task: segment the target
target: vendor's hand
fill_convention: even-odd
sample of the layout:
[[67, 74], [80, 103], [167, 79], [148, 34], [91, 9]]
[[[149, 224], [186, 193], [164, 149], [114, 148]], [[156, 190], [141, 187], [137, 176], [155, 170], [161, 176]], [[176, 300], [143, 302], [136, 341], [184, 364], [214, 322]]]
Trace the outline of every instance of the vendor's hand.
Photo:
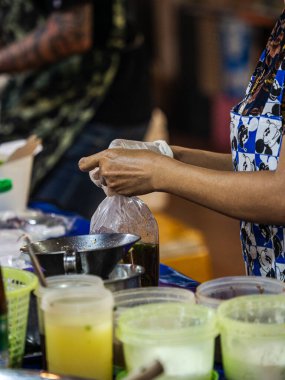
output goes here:
[[163, 181], [164, 165], [168, 165], [166, 160], [171, 160], [171, 158], [153, 152], [148, 150], [144, 150], [116, 149], [112, 148], [91, 156], [82, 158], [79, 163], [80, 170], [85, 171], [90, 171], [99, 168], [97, 172], [97, 179], [103, 178], [110, 193], [115, 193], [128, 196], [133, 195], [142, 195], [154, 191], [160, 191], [160, 184]]

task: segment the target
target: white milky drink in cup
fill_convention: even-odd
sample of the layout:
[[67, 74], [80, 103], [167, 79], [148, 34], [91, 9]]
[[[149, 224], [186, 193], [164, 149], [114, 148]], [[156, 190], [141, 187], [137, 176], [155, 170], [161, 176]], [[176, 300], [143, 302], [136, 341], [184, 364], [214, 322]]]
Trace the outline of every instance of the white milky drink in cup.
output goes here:
[[164, 374], [159, 377], [160, 380], [211, 380], [214, 361], [214, 340], [218, 333], [216, 325], [216, 319], [214, 310], [201, 305], [191, 304], [179, 302], [166, 302], [149, 304], [134, 307], [121, 313], [118, 320], [118, 327], [116, 333], [117, 337], [122, 341], [127, 370], [131, 371], [137, 368], [149, 365], [155, 359], [159, 360], [163, 366], [164, 370]]
[[[114, 292], [114, 329], [116, 329], [118, 320], [121, 313], [131, 308], [141, 305], [157, 303], [168, 303], [170, 302], [194, 304], [195, 302], [195, 296], [193, 292], [187, 289], [177, 288], [167, 286], [163, 287], [151, 287], [128, 289], [118, 291]], [[123, 353], [122, 344], [116, 337], [114, 333], [114, 340], [113, 342], [114, 346], [113, 359], [115, 370], [125, 369], [125, 362]]]

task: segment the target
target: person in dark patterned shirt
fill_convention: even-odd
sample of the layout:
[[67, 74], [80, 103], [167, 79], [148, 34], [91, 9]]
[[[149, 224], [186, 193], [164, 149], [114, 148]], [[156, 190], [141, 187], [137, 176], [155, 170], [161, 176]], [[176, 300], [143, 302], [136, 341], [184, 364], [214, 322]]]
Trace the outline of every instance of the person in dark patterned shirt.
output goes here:
[[0, 0], [0, 74], [8, 74], [10, 79], [1, 95], [0, 142], [36, 135], [42, 140], [43, 150], [35, 159], [32, 181], [32, 199], [50, 201], [65, 209], [78, 212], [89, 218], [104, 196], [103, 192], [95, 188], [85, 176], [78, 172], [77, 161], [82, 155], [106, 148], [114, 138], [143, 139], [151, 114], [151, 103], [148, 82], [148, 66], [141, 33], [130, 26], [128, 19], [129, 6], [127, 0], [66, 0], [62, 1], [44, 0]]

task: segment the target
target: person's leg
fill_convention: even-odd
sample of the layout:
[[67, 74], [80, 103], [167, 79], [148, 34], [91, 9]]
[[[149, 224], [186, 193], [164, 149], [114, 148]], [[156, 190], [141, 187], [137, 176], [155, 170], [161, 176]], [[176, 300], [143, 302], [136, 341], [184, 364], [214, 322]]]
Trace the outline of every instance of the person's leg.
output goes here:
[[32, 195], [32, 200], [38, 200], [50, 202], [66, 210], [73, 211], [87, 218], [91, 217], [98, 206], [105, 197], [103, 190], [95, 186], [90, 179], [88, 174], [81, 172], [78, 168], [78, 162], [81, 157], [93, 154], [108, 148], [111, 141], [117, 138], [136, 140], [143, 140], [148, 124], [127, 127], [113, 127], [108, 125], [100, 124], [88, 125], [77, 138], [74, 142], [73, 146], [69, 149], [55, 167], [39, 185]]

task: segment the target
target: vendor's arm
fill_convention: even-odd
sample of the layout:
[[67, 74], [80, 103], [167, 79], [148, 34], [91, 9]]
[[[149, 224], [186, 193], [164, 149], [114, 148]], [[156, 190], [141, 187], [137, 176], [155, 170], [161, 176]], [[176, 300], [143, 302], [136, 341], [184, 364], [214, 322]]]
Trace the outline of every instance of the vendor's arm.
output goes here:
[[92, 3], [83, 2], [80, 4], [67, 9], [53, 12], [43, 25], [39, 26], [36, 30], [21, 40], [5, 47], [0, 50], [0, 73], [14, 73], [39, 68], [43, 66], [60, 60], [68, 56], [86, 51], [92, 46], [92, 25], [93, 21], [92, 12]]
[[220, 170], [233, 170], [232, 159], [232, 154], [227, 154], [214, 152], [188, 148], [179, 146], [171, 146], [174, 156], [174, 158], [182, 162], [205, 168]]
[[277, 171], [241, 172], [221, 171], [203, 168], [181, 162], [177, 160], [145, 150], [110, 149], [82, 159], [79, 165], [81, 170], [86, 171], [99, 167], [98, 176], [103, 176], [110, 190], [123, 195], [139, 195], [154, 191], [161, 191], [171, 193], [231, 217], [258, 223], [285, 225], [285, 199], [284, 195], [285, 183], [285, 148], [283, 146]]

